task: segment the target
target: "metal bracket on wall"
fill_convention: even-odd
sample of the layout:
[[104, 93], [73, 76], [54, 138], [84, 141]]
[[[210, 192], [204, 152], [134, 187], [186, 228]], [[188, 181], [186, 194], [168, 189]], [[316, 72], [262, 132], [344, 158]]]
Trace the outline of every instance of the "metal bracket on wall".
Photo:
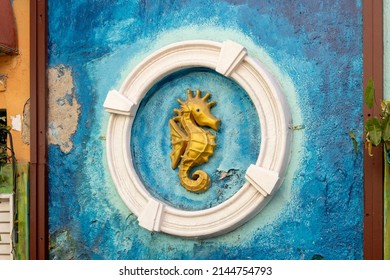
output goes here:
[[7, 85], [7, 76], [5, 74], [1, 74], [0, 72], [0, 92], [2, 92], [6, 91]]

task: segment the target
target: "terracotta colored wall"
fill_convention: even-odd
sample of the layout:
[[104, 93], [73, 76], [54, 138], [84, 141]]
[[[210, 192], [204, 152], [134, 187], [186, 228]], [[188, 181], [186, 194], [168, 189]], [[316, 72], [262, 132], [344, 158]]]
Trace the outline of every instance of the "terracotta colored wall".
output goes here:
[[[30, 81], [29, 69], [30, 65], [29, 40], [30, 42], [29, 24], [29, 0], [14, 0], [13, 5], [17, 28], [18, 38], [19, 54], [14, 56], [0, 56], [0, 74], [5, 74], [7, 78], [5, 91], [0, 91], [0, 108], [5, 108], [7, 111], [7, 117], [9, 125], [13, 127], [12, 133], [16, 158], [18, 162], [29, 162], [29, 118], [28, 114], [30, 89], [29, 87]], [[25, 110], [26, 117], [22, 117]]]

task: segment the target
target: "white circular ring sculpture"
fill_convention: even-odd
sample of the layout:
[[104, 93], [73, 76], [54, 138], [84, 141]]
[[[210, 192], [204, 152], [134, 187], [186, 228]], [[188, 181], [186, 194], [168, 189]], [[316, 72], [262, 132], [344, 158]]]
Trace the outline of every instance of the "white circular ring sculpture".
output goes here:
[[[235, 229], [259, 213], [282, 183], [290, 157], [291, 133], [291, 114], [280, 87], [271, 74], [267, 72], [261, 62], [248, 55], [244, 47], [232, 41], [218, 42], [206, 40], [196, 40], [176, 43], [162, 48], [148, 56], [129, 74], [119, 91], [111, 90], [103, 105], [110, 114], [106, 140], [107, 158], [110, 172], [119, 194], [130, 210], [138, 217], [139, 225], [151, 231], [159, 231], [178, 236], [194, 238], [205, 238], [220, 235]], [[260, 151], [257, 161], [248, 167], [245, 176], [246, 182], [231, 198], [216, 206], [208, 209], [196, 211], [185, 211], [170, 206], [152, 196], [141, 181], [133, 165], [130, 148], [132, 124], [139, 105], [150, 88], [164, 77], [179, 70], [195, 67], [206, 67], [234, 80], [247, 92], [257, 111], [261, 128], [261, 142]]]

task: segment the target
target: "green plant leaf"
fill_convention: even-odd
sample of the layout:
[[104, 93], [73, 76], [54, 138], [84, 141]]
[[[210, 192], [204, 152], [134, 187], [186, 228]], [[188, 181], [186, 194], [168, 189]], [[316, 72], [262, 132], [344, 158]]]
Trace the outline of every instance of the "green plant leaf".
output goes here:
[[382, 129], [382, 138], [384, 142], [389, 141], [390, 139], [390, 121], [389, 117], [385, 117], [387, 118], [382, 119], [381, 123]]
[[390, 115], [390, 101], [388, 100], [383, 100], [381, 104], [382, 114], [381, 112], [383, 118], [389, 117]]
[[377, 146], [381, 143], [382, 137], [382, 128], [380, 123], [377, 117], [373, 117], [375, 118], [369, 119], [366, 122], [366, 128], [368, 135], [368, 137], [373, 146]]
[[372, 79], [371, 78], [368, 82], [367, 87], [366, 85], [364, 100], [365, 104], [371, 109], [373, 107], [374, 97], [374, 91], [375, 91], [374, 87], [374, 83]]
[[312, 260], [324, 260], [325, 259], [322, 255], [318, 254], [316, 254], [312, 256]]
[[358, 143], [356, 137], [356, 136], [352, 130], [350, 132], [349, 130], [349, 135], [353, 143], [354, 150], [355, 154], [358, 154]]

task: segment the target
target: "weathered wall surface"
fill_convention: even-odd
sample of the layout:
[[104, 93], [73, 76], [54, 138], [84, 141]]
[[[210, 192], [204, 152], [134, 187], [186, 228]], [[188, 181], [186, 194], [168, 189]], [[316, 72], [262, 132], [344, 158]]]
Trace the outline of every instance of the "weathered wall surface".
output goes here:
[[29, 73], [30, 65], [30, 41], [29, 30], [30, 26], [29, 17], [29, 1], [23, 0], [14, 0], [13, 7], [17, 29], [19, 54], [12, 56], [0, 56], [0, 73], [7, 76], [5, 87], [0, 85], [0, 108], [5, 108], [7, 112], [8, 125], [12, 127], [11, 132], [13, 137], [16, 159], [20, 162], [29, 162], [30, 155], [29, 142], [29, 114], [23, 115], [30, 96], [30, 77]]
[[[29, 1], [25, 0], [15, 0], [10, 2], [12, 3], [16, 24], [18, 40], [18, 54], [12, 56], [4, 55], [0, 55], [0, 74], [4, 74], [7, 77], [4, 84], [0, 84], [0, 109], [6, 109], [8, 125], [11, 127], [11, 131], [16, 160], [16, 190], [13, 189], [13, 171], [11, 163], [0, 167], [0, 193], [11, 193], [16, 191], [16, 195], [18, 214], [18, 242], [15, 246], [15, 250], [14, 255], [15, 259], [28, 259], [29, 251], [28, 204], [28, 200], [30, 148], [29, 144], [30, 138], [30, 118], [29, 109], [30, 87], [30, 26]], [[9, 140], [7, 145], [10, 146]]]
[[[219, 1], [210, 5], [209, 1], [190, 0], [184, 1], [112, 1], [95, 0], [61, 1], [49, 0], [49, 68], [50, 99], [49, 116], [51, 144], [49, 148], [49, 211], [50, 257], [54, 259], [310, 259], [314, 258], [337, 259], [361, 259], [363, 255], [362, 231], [363, 219], [362, 146], [356, 155], [347, 132], [354, 128], [357, 135], [362, 136], [361, 94], [362, 86], [362, 9], [360, 0], [318, 1]], [[260, 214], [238, 229], [221, 237], [199, 241], [179, 238], [159, 233], [152, 233], [139, 227], [137, 220], [119, 198], [107, 168], [105, 156], [105, 133], [109, 116], [102, 106], [109, 89], [118, 89], [129, 72], [147, 55], [167, 44], [188, 39], [233, 40], [245, 46], [250, 54], [261, 60], [280, 82], [292, 111], [293, 123], [293, 145], [290, 165], [284, 183], [273, 199]], [[240, 166], [231, 168], [230, 162], [219, 171], [235, 170], [228, 179], [240, 181]], [[140, 156], [136, 160], [142, 161], [142, 149], [144, 144], [140, 141], [132, 146]], [[167, 198], [175, 205], [182, 198], [174, 196]], [[186, 204], [182, 207], [208, 207], [202, 204]], [[148, 112], [138, 118], [153, 121]], [[164, 197], [167, 193], [155, 191], [154, 196]], [[151, 132], [159, 139], [162, 130]], [[222, 102], [214, 109], [223, 111]], [[210, 193], [213, 203], [220, 202]], [[251, 146], [248, 141], [241, 144]]]

